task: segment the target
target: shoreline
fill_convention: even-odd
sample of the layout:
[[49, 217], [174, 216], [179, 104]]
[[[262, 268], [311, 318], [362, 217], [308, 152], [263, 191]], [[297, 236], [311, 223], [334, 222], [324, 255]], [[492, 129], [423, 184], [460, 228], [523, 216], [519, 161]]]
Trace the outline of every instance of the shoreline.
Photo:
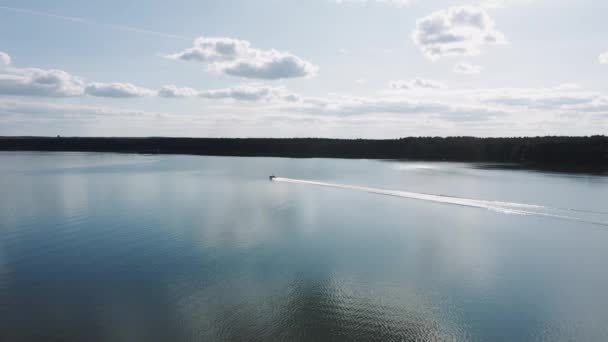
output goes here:
[[379, 140], [363, 139], [285, 138], [171, 138], [149, 137], [144, 138], [102, 137], [0, 137], [0, 151], [79, 152], [104, 152], [141, 154], [194, 155], [243, 157], [327, 158], [350, 159], [468, 162], [511, 164], [515, 167], [526, 166], [557, 168], [608, 167], [608, 136], [593, 136], [591, 137], [537, 137], [523, 138], [423, 137]]

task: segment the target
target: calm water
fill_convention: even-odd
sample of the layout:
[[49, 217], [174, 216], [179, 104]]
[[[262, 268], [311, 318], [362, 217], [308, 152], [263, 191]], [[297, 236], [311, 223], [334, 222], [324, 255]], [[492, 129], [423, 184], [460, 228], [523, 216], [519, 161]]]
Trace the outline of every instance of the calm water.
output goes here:
[[[67, 153], [0, 153], [0, 340], [131, 341], [301, 340], [454, 341], [608, 341], [608, 227], [598, 223], [608, 222], [608, 177], [495, 169], [471, 164], [316, 159], [236, 158]], [[268, 182], [268, 175], [273, 174], [298, 180], [319, 181], [330, 185], [286, 181]], [[382, 193], [389, 191], [408, 192], [408, 196]], [[374, 188], [375, 194], [355, 187]], [[484, 202], [485, 207], [467, 205]]]

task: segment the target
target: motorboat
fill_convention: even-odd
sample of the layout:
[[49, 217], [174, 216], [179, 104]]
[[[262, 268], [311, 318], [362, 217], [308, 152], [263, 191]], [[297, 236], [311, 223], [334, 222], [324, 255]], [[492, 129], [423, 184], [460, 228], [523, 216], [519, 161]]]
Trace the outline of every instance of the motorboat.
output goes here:
[[269, 178], [270, 181], [272, 181], [277, 177], [274, 175], [270, 175]]

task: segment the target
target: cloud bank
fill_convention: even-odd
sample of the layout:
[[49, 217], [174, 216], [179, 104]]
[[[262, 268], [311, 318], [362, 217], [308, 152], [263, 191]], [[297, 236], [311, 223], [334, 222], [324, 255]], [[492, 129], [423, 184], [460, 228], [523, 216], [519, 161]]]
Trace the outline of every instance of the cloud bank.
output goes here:
[[6, 133], [24, 132], [22, 127], [37, 127], [37, 132], [48, 134], [50, 124], [63, 131], [72, 126], [77, 133], [88, 122], [88, 128], [99, 135], [99, 121], [118, 129], [123, 129], [122, 134], [133, 135], [134, 129], [149, 136], [150, 129], [156, 129], [155, 134], [190, 135], [205, 132], [222, 136], [237, 136], [254, 132], [262, 136], [309, 136], [313, 136], [378, 137], [429, 134], [442, 135], [504, 135], [505, 130], [517, 135], [560, 134], [596, 134], [608, 128], [608, 96], [602, 93], [584, 90], [571, 84], [545, 88], [451, 89], [438, 89], [423, 96], [414, 93], [398, 92], [380, 94], [376, 96], [360, 97], [348, 95], [330, 95], [323, 97], [309, 97], [296, 95], [284, 88], [259, 85], [243, 85], [234, 87], [201, 91], [190, 88], [167, 86], [162, 88], [174, 96], [202, 98], [206, 105], [193, 107], [187, 111], [179, 110], [175, 113], [152, 112], [66, 104], [58, 101], [32, 102], [0, 97], [0, 130]]
[[280, 51], [274, 49], [264, 50], [251, 47], [251, 43], [247, 41], [223, 37], [200, 37], [194, 40], [193, 46], [180, 52], [165, 56], [171, 59], [192, 62], [206, 63], [208, 71], [215, 73], [246, 78], [272, 80], [306, 77], [313, 77], [318, 71], [318, 66], [288, 52]]
[[281, 102], [294, 102], [299, 100], [300, 96], [290, 92], [284, 87], [274, 87], [257, 84], [246, 84], [226, 88], [210, 90], [198, 90], [187, 87], [178, 87], [174, 85], [169, 85], [162, 88], [158, 91], [158, 96], [169, 98], [175, 98], [196, 97], [214, 100], [222, 100], [226, 99], [238, 101], [251, 102], [270, 102], [274, 101]]
[[306, 98], [295, 107], [285, 107], [294, 111], [317, 115], [321, 114], [341, 116], [354, 116], [387, 114], [410, 115], [419, 115], [423, 114], [449, 121], [484, 121], [501, 116], [507, 115], [507, 113], [489, 106], [477, 105], [465, 105], [453, 104], [444, 101], [429, 99], [423, 100], [410, 98], [394, 97], [355, 97], [348, 96], [325, 99]]
[[483, 103], [488, 103], [508, 107], [551, 112], [568, 113], [572, 114], [581, 113], [601, 113], [608, 114], [608, 96], [597, 92], [585, 91], [579, 89], [571, 85], [560, 86], [547, 88], [509, 88], [480, 91], [481, 95], [478, 99]]

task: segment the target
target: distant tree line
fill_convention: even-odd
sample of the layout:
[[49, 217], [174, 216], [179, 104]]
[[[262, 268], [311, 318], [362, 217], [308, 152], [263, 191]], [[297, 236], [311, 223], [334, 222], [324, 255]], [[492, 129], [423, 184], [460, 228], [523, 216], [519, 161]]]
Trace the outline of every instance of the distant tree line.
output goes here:
[[578, 165], [608, 165], [608, 136], [574, 137], [555, 136], [508, 138], [443, 137], [412, 137], [388, 140], [299, 138], [282, 139], [268, 138], [248, 138], [244, 139], [230, 138], [104, 138], [63, 137], [0, 137], [0, 150], [9, 151], [67, 151], [178, 154], [229, 156], [265, 156], [306, 158], [310, 157], [335, 158], [392, 159], [463, 161]]

